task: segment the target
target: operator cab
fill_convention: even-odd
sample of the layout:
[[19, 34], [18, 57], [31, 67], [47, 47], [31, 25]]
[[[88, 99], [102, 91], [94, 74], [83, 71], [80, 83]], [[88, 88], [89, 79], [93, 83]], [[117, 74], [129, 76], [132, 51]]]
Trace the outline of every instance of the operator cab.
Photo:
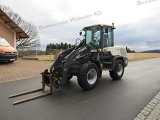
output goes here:
[[85, 38], [85, 44], [89, 45], [90, 46], [92, 50], [97, 49], [102, 49], [103, 52], [103, 48], [106, 47], [110, 47], [114, 46], [114, 36], [113, 31], [115, 28], [114, 29], [114, 25], [112, 22], [112, 26], [108, 25], [99, 24], [97, 25], [88, 26], [83, 28], [83, 30], [85, 33], [84, 38], [85, 36], [84, 40]]

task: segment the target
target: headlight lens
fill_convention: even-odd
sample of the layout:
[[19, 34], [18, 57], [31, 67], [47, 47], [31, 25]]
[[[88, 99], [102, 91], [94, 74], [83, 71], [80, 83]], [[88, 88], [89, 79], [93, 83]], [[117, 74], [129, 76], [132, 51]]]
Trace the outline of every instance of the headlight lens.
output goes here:
[[5, 52], [0, 52], [0, 54], [5, 54]]

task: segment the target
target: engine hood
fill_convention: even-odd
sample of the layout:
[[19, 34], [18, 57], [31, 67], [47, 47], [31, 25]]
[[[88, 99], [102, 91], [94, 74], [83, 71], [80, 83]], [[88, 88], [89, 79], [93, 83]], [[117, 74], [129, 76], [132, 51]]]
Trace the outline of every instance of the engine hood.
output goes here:
[[12, 46], [6, 47], [0, 46], [0, 52], [17, 52], [17, 50], [15, 48], [11, 47]]

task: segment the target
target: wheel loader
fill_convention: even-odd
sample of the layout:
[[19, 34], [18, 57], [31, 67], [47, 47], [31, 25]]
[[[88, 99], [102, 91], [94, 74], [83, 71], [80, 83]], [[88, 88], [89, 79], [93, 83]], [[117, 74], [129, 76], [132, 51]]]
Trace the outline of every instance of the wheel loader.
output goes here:
[[113, 80], [117, 80], [121, 79], [124, 73], [124, 70], [128, 63], [126, 48], [122, 46], [114, 46], [114, 23], [111, 25], [99, 24], [85, 27], [80, 31], [80, 35], [83, 36], [83, 40], [77, 39], [76, 40], [76, 44], [72, 47], [62, 52], [50, 68], [50, 70], [46, 69], [41, 73], [42, 77], [42, 88], [12, 95], [9, 98], [15, 97], [26, 94], [39, 91], [45, 89], [45, 86], [48, 86], [50, 89], [50, 91], [46, 93], [36, 96], [18, 101], [17, 101], [12, 104], [17, 104], [31, 100], [51, 94], [52, 94], [54, 89], [57, 90], [62, 86], [68, 83], [72, 76], [76, 76], [79, 86], [85, 90], [90, 90], [96, 87], [97, 83], [98, 85], [99, 78], [101, 78], [103, 69], [104, 70], [108, 70], [110, 76]]

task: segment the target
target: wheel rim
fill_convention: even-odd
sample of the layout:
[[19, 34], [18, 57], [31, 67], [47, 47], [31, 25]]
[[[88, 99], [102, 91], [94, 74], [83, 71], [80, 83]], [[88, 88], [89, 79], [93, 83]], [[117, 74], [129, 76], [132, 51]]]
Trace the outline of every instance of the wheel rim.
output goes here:
[[121, 64], [120, 63], [117, 67], [117, 73], [120, 77], [122, 75], [123, 71], [123, 65]]
[[87, 76], [87, 80], [90, 85], [92, 85], [96, 82], [97, 78], [97, 73], [95, 69], [92, 69], [88, 71]]

